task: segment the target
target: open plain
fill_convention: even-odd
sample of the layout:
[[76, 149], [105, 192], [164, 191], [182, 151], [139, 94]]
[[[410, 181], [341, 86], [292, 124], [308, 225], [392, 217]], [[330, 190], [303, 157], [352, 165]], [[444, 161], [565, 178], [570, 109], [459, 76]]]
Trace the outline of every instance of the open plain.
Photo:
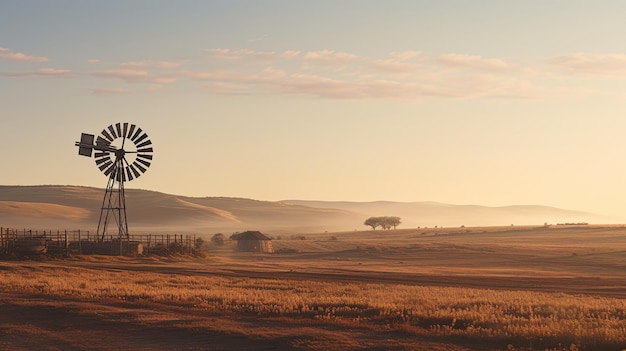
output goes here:
[[234, 243], [228, 240], [223, 246], [207, 242], [203, 254], [192, 257], [134, 257], [79, 256], [61, 259], [0, 260], [0, 350], [438, 350], [622, 350], [626, 343], [626, 227], [591, 225], [540, 226], [425, 228], [288, 235], [274, 236], [275, 254], [234, 253]]

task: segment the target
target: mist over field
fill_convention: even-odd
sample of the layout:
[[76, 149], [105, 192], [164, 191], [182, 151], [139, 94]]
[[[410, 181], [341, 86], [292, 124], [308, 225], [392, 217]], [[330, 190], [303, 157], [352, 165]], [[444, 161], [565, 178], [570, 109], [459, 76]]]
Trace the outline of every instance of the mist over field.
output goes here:
[[[127, 213], [131, 228], [136, 233], [154, 232], [158, 233], [169, 232], [205, 234], [222, 231], [265, 230], [281, 233], [365, 230], [364, 220], [372, 216], [401, 216], [400, 228], [445, 226], [450, 227], [492, 225], [536, 225], [566, 223], [608, 223], [608, 217], [595, 214], [544, 206], [524, 205], [500, 207], [490, 207], [475, 205], [454, 205], [432, 202], [350, 202], [289, 200], [274, 202], [240, 198], [216, 197], [188, 197], [135, 189], [126, 189]], [[98, 220], [104, 189], [70, 186], [0, 186], [0, 223], [6, 227], [50, 229], [92, 229]]]

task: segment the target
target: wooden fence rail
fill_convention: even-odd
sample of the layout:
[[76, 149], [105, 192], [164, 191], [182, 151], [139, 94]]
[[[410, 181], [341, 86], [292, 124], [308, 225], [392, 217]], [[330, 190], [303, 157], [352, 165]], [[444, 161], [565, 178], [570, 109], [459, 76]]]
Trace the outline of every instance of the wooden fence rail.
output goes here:
[[26, 256], [46, 254], [54, 255], [85, 254], [128, 255], [147, 254], [163, 255], [178, 254], [189, 254], [195, 252], [197, 240], [195, 235], [172, 234], [150, 234], [132, 235], [121, 240], [112, 236], [102, 238], [93, 234], [89, 231], [79, 230], [41, 230], [43, 231], [0, 227], [0, 256]]

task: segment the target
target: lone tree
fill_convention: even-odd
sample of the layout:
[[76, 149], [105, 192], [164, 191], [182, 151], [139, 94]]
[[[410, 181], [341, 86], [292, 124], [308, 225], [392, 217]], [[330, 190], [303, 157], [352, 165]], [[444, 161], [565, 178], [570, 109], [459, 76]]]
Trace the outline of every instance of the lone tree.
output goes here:
[[364, 225], [373, 227], [372, 228], [372, 230], [376, 230], [376, 227], [380, 226], [380, 223], [379, 218], [381, 217], [371, 217], [367, 219], [366, 219], [364, 223]]
[[392, 228], [396, 229], [401, 223], [401, 218], [396, 216], [383, 216], [379, 217], [371, 217], [367, 219], [364, 223], [364, 225], [371, 226], [373, 230], [376, 230], [376, 227], [380, 227], [387, 230]]

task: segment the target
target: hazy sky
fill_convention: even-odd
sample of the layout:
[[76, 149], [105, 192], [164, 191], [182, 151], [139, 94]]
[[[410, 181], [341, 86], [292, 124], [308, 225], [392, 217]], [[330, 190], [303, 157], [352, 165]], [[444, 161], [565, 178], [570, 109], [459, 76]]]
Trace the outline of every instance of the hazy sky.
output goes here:
[[114, 122], [132, 122], [146, 130], [154, 144], [154, 163], [146, 174], [126, 186], [183, 195], [243, 197], [264, 200], [284, 199], [429, 201], [488, 205], [539, 204], [626, 217], [626, 1], [527, 0], [523, 1], [392, 1], [231, 1], [18, 1], [0, 0], [0, 113], [2, 120], [0, 143], [0, 185], [66, 184], [105, 187], [106, 179], [91, 160], [77, 155], [75, 144], [82, 132], [96, 134]]

